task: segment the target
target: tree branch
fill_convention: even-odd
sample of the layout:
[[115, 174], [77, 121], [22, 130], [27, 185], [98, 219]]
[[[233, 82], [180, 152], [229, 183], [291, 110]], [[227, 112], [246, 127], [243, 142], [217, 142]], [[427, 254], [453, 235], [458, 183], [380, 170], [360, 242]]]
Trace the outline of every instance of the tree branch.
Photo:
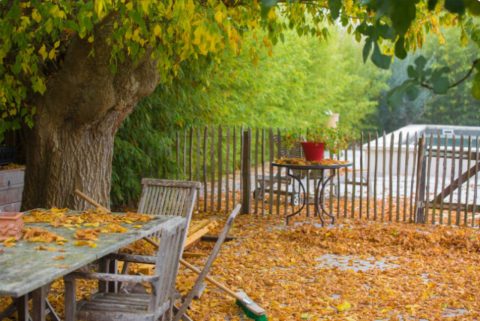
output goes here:
[[[480, 63], [480, 58], [478, 58], [474, 60], [470, 68], [466, 74], [455, 82], [453, 84], [449, 85], [448, 89], [454, 88], [455, 87], [459, 85], [465, 81], [470, 77], [474, 70], [476, 66], [476, 65]], [[430, 84], [423, 82], [420, 85], [421, 87], [426, 88], [430, 90], [433, 90], [433, 88]]]

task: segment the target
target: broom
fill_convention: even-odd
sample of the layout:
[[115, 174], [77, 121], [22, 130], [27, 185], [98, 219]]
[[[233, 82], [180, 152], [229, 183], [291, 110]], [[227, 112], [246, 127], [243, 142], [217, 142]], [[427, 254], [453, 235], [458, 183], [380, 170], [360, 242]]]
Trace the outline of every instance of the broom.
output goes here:
[[[247, 317], [253, 320], [258, 321], [268, 321], [266, 314], [264, 309], [262, 308], [250, 298], [248, 296], [245, 292], [241, 291], [235, 292], [223, 284], [210, 277], [207, 275], [205, 279], [232, 297], [236, 299], [236, 304], [240, 307]], [[110, 211], [84, 193], [77, 189], [75, 189], [75, 193], [80, 197], [89, 203], [102, 210], [107, 212], [111, 212]], [[180, 261], [181, 264], [192, 271], [198, 275], [202, 272], [197, 268], [181, 258]], [[146, 236], [145, 240], [157, 248], [159, 247], [159, 244]]]

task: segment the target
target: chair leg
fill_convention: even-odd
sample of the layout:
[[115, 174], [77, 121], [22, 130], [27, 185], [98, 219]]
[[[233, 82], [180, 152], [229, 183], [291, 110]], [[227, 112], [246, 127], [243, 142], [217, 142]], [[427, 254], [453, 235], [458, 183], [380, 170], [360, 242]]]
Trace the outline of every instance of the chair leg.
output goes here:
[[64, 278], [65, 288], [65, 321], [75, 321], [76, 309], [76, 299], [75, 295], [76, 285], [76, 279]]

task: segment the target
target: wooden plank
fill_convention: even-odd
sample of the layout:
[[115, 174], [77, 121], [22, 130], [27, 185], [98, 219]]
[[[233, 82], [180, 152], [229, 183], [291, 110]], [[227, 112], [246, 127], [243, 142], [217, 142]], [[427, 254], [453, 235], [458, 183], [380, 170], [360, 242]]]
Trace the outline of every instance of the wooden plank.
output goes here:
[[274, 183], [273, 174], [273, 168], [272, 164], [274, 156], [274, 145], [273, 130], [271, 127], [269, 130], [269, 160], [270, 164], [269, 179], [269, 184], [270, 184], [269, 188], [270, 192], [269, 199], [269, 214], [273, 214], [273, 197], [272, 193], [273, 189], [273, 181]]
[[426, 161], [426, 172], [426, 176], [425, 197], [425, 201], [424, 222], [426, 223], [428, 222], [428, 218], [430, 206], [429, 197], [430, 199], [430, 178], [431, 172], [432, 158], [431, 151], [433, 148], [433, 134], [431, 133], [429, 138], [428, 141], [428, 154], [425, 155]]
[[242, 180], [243, 184], [242, 199], [242, 203], [241, 214], [248, 214], [250, 210], [251, 200], [251, 159], [250, 155], [251, 145], [251, 128], [243, 131], [242, 159]]
[[226, 164], [225, 168], [226, 172], [225, 193], [226, 211], [229, 212], [230, 210], [230, 158], [230, 127], [227, 127], [226, 132]]
[[[449, 194], [448, 213], [448, 225], [452, 225], [452, 220], [451, 216], [452, 212], [453, 196], [453, 189], [451, 189]], [[452, 158], [451, 166], [450, 171], [450, 182], [451, 182], [449, 187], [452, 186], [452, 182], [454, 182], [455, 178], [455, 158]], [[456, 151], [456, 138], [454, 133], [452, 136], [452, 151]]]
[[[350, 217], [353, 218], [356, 212], [356, 204], [355, 200], [356, 194], [356, 173], [357, 169], [356, 154], [356, 143], [355, 143], [353, 144], [352, 145], [352, 187], [351, 208], [351, 213]], [[348, 175], [346, 178], [346, 182], [348, 182]], [[347, 176], [347, 172], [346, 170], [346, 174]]]
[[[259, 164], [258, 162], [259, 146], [260, 142], [259, 141], [260, 137], [259, 132], [259, 128], [254, 129], [255, 133], [255, 137], [254, 158], [254, 190], [258, 192], [257, 189], [259, 185], [258, 182], [258, 168]], [[258, 214], [258, 208], [259, 196], [257, 192], [257, 196], [254, 199], [254, 214]]]
[[203, 209], [205, 213], [207, 211], [208, 195], [208, 189], [207, 168], [207, 149], [208, 131], [208, 127], [206, 126], [204, 127], [203, 144], [203, 183], [204, 201], [204, 205]]
[[475, 150], [476, 148], [475, 163], [475, 168], [474, 189], [474, 197], [473, 195], [474, 200], [472, 210], [472, 227], [475, 227], [475, 214], [477, 210], [477, 199], [478, 179], [478, 171], [480, 170], [479, 163], [479, 154], [480, 136], [476, 136], [476, 145]]
[[425, 168], [426, 164], [425, 161], [425, 137], [423, 133], [418, 142], [417, 161], [417, 179], [415, 197], [414, 211], [415, 215], [415, 223], [425, 223], [424, 219], [425, 219], [424, 215], [425, 207], [424, 203], [425, 199], [425, 185], [426, 175]]
[[375, 135], [375, 155], [374, 174], [374, 194], [373, 205], [374, 215], [373, 219], [377, 221], [378, 215], [377, 196], [377, 187], [378, 167], [378, 132], [376, 132]]
[[405, 153], [404, 180], [404, 184], [403, 205], [403, 222], [407, 222], [408, 203], [407, 205], [408, 195], [408, 174], [409, 162], [410, 146], [409, 142], [410, 142], [409, 132], [408, 131], [406, 135], [405, 148]]
[[261, 196], [262, 204], [261, 209], [261, 213], [263, 217], [265, 214], [265, 193], [264, 189], [265, 185], [265, 135], [265, 129], [262, 129], [261, 154], [261, 162], [262, 166], [261, 170], [262, 174], [262, 180], [261, 187], [262, 185]]
[[204, 236], [208, 234], [217, 224], [216, 222], [208, 222], [210, 223], [206, 225], [197, 230], [193, 233], [189, 234], [184, 244], [184, 249], [187, 249], [197, 242]]
[[[348, 183], [347, 185], [348, 177], [348, 173], [346, 172], [343, 174], [345, 175], [344, 194], [344, 217], [346, 218], [348, 214]], [[344, 161], [348, 161], [348, 150], [347, 148], [344, 152]], [[329, 196], [330, 204], [332, 200], [332, 196], [330, 192], [330, 198]], [[332, 191], [331, 185], [330, 187], [330, 191]], [[331, 212], [331, 207], [330, 210]]]
[[178, 130], [175, 134], [175, 142], [176, 160], [176, 179], [179, 179], [180, 167], [180, 147], [179, 138], [179, 134]]
[[[362, 179], [363, 181], [363, 170], [364, 172], [363, 163], [363, 156], [364, 152], [363, 151], [364, 138], [364, 134], [365, 133], [361, 132], [360, 139], [360, 144], [359, 148], [360, 156], [359, 163], [360, 161], [359, 167], [360, 165], [360, 180], [362, 184], [360, 184], [360, 188], [359, 207], [359, 217], [362, 218], [363, 216], [363, 189], [364, 185]], [[367, 178], [367, 185], [368, 183], [368, 176]]]
[[189, 132], [189, 146], [188, 148], [189, 150], [188, 155], [189, 153], [188, 166], [188, 180], [191, 181], [193, 180], [193, 129], [194, 128], [190, 127]]
[[210, 139], [211, 139], [210, 146], [210, 211], [213, 212], [215, 207], [214, 208], [215, 197], [214, 199], [215, 191], [215, 160], [215, 128], [213, 127], [211, 128]]
[[[443, 191], [445, 188], [446, 183], [447, 167], [447, 143], [448, 141], [446, 136], [444, 139], [444, 144], [443, 163], [442, 170], [443, 168], [442, 179], [442, 183], [441, 190]], [[443, 224], [444, 212], [444, 197], [442, 197], [440, 201], [440, 224]]]
[[413, 222], [414, 210], [414, 199], [413, 199], [415, 192], [414, 193], [415, 178], [417, 174], [417, 169], [416, 171], [418, 159], [417, 161], [418, 140], [418, 134], [419, 133], [415, 132], [414, 137], [414, 141], [415, 143], [414, 148], [414, 152], [412, 158], [413, 169], [412, 171], [410, 189], [410, 205], [409, 222]]
[[222, 196], [223, 192], [222, 188], [223, 184], [222, 178], [223, 180], [223, 131], [222, 126], [218, 126], [218, 139], [217, 144], [218, 142], [217, 153], [218, 172], [217, 183], [217, 212], [220, 212], [222, 204]]
[[[471, 155], [472, 147], [471, 145], [472, 141], [472, 137], [470, 136], [468, 136], [467, 149], [468, 147], [467, 158], [467, 169], [469, 169], [471, 168], [471, 164], [472, 154]], [[469, 192], [470, 192], [469, 188], [470, 184], [469, 183], [469, 179], [467, 179], [466, 181], [465, 179], [466, 185], [466, 191], [465, 204], [468, 204], [469, 200]], [[468, 224], [467, 219], [468, 221], [468, 214], [466, 210], [464, 213], [464, 225], [467, 226]]]
[[456, 213], [456, 226], [460, 225], [461, 217], [460, 219], [461, 213], [461, 207], [460, 209], [462, 194], [462, 188], [464, 180], [462, 179], [463, 173], [463, 159], [464, 141], [464, 137], [462, 134], [460, 137], [460, 144], [459, 148], [460, 154], [459, 154], [458, 175], [457, 202]]
[[393, 219], [393, 163], [394, 153], [393, 155], [394, 147], [394, 142], [395, 136], [393, 132], [391, 135], [390, 143], [389, 160], [389, 193], [388, 198], [389, 214], [388, 216], [390, 223]]
[[233, 151], [232, 157], [233, 161], [232, 162], [232, 172], [233, 176], [232, 181], [232, 195], [233, 207], [235, 207], [237, 198], [236, 191], [236, 166], [237, 160], [236, 162], [237, 148], [236, 126], [234, 126], [233, 131], [233, 140], [232, 153]]
[[366, 207], [366, 215], [367, 219], [370, 219], [370, 202], [371, 194], [370, 196], [371, 184], [371, 177], [370, 172], [371, 164], [371, 134], [369, 131], [367, 138], [367, 175], [367, 184]]
[[[196, 135], [196, 147], [195, 168], [195, 180], [200, 182], [202, 180], [200, 168], [201, 156], [201, 131], [200, 127], [196, 127], [196, 131], [195, 129]], [[198, 196], [196, 200], [196, 210], [198, 211], [200, 210], [199, 205], [200, 207], [200, 189], [198, 192]]]
[[188, 130], [184, 129], [183, 134], [183, 170], [182, 177], [185, 178], [187, 174], [187, 131]]
[[45, 321], [46, 309], [46, 304], [45, 304], [47, 297], [47, 286], [43, 286], [33, 291], [32, 296], [32, 311], [31, 315], [32, 321]]
[[[280, 201], [281, 181], [281, 168], [278, 168], [277, 184], [276, 195], [276, 215], [279, 216], [280, 214]], [[280, 129], [277, 128], [277, 158], [280, 159], [282, 155], [281, 154], [281, 143], [282, 145], [281, 139], [282, 141], [281, 136]]]
[[386, 202], [385, 198], [386, 192], [386, 174], [387, 170], [386, 163], [386, 145], [387, 147], [386, 140], [386, 135], [385, 131], [383, 131], [382, 140], [382, 147], [383, 145], [382, 152], [382, 185], [381, 212], [381, 221], [383, 222], [385, 218], [385, 208]]
[[397, 158], [396, 179], [396, 222], [400, 222], [400, 207], [401, 191], [400, 186], [401, 174], [401, 170], [402, 148], [402, 134], [404, 134], [400, 131], [398, 140], [397, 149]]
[[[434, 191], [434, 195], [437, 195], [438, 191], [439, 181], [439, 174], [440, 176], [439, 169], [440, 152], [441, 140], [440, 132], [441, 131], [437, 130], [437, 141], [436, 146], [437, 152], [435, 156], [435, 166]], [[436, 224], [436, 214], [437, 204], [433, 203], [432, 206], [432, 224]], [[428, 196], [429, 200], [430, 196]]]

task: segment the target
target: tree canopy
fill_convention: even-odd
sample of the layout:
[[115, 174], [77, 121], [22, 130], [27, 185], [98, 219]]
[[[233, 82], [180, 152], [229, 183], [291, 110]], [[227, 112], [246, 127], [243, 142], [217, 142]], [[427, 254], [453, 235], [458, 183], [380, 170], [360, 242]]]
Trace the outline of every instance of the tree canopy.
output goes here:
[[[282, 2], [274, 0], [252, 1], [209, 0], [205, 1], [184, 0], [172, 1], [87, 0], [83, 1], [55, 0], [44, 1], [36, 0], [13, 0], [0, 2], [0, 96], [1, 130], [19, 127], [23, 122], [32, 127], [37, 108], [36, 97], [45, 93], [50, 77], [62, 68], [63, 59], [71, 48], [72, 40], [78, 39], [87, 43], [92, 56], [108, 56], [109, 70], [119, 73], [125, 61], [137, 62], [143, 58], [154, 59], [162, 82], [168, 81], [178, 74], [181, 62], [207, 55], [215, 55], [227, 49], [238, 52], [246, 33], [251, 32], [258, 44], [270, 50], [273, 45], [284, 39], [286, 30], [293, 29], [300, 35], [309, 34], [321, 38], [326, 36], [328, 28], [325, 22], [340, 24], [359, 40], [364, 40], [363, 59], [370, 59], [381, 68], [389, 68], [392, 54], [403, 59], [408, 51], [423, 45], [426, 32], [439, 33], [441, 25], [461, 25], [465, 31], [461, 36], [478, 44], [480, 36], [476, 22], [470, 17], [479, 13], [480, 5], [476, 0], [402, 0], [366, 0], [362, 1], [346, 0], [302, 1]], [[435, 87], [445, 87], [445, 77], [434, 72], [422, 77], [431, 79]], [[475, 76], [474, 92], [480, 87], [480, 76]], [[257, 55], [255, 47], [251, 54], [254, 61]], [[265, 36], [260, 29], [268, 31]]]

